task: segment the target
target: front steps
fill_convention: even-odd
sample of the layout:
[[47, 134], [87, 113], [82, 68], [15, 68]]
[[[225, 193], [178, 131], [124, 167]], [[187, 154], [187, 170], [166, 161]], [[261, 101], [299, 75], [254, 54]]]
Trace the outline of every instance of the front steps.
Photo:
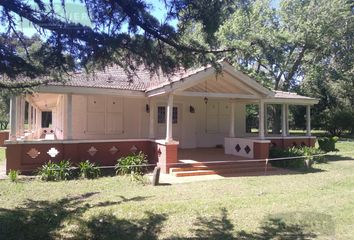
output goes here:
[[170, 174], [177, 177], [197, 176], [208, 175], [236, 176], [257, 176], [266, 175], [285, 174], [290, 172], [283, 169], [272, 167], [270, 163], [267, 164], [263, 161], [235, 161], [233, 162], [218, 162], [212, 163], [210, 162], [206, 163], [200, 162], [184, 164], [180, 164], [176, 167], [170, 168]]

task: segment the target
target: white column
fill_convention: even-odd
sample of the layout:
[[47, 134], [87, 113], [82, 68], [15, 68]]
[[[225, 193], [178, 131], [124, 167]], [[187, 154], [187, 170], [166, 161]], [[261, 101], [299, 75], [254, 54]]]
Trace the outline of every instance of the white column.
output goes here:
[[172, 123], [173, 105], [173, 94], [169, 94], [168, 97], [167, 110], [166, 127], [166, 142], [170, 142], [173, 141], [172, 131], [172, 127], [173, 123]]
[[150, 110], [149, 115], [150, 113], [149, 118], [149, 138], [154, 139], [155, 137], [155, 128], [154, 130], [155, 122], [155, 105], [153, 101], [151, 100], [150, 99], [149, 110]]
[[307, 136], [311, 136], [311, 108], [310, 110], [311, 106], [309, 105], [307, 105], [306, 108], [306, 122]]
[[29, 104], [28, 107], [28, 127], [29, 131], [32, 131], [32, 125], [33, 127], [32, 122], [32, 110], [33, 108], [31, 104]]
[[286, 133], [288, 137], [290, 135], [289, 128], [289, 105], [287, 104], [285, 108], [286, 112], [286, 116], [285, 114], [286, 118]]
[[230, 138], [234, 138], [235, 136], [235, 102], [233, 101], [231, 102], [230, 115], [230, 123], [229, 136]]
[[13, 140], [12, 141], [16, 140], [17, 136], [17, 98], [16, 96], [12, 96], [10, 100], [10, 129], [9, 140]]
[[72, 94], [70, 93], [68, 94], [67, 95], [67, 119], [66, 117], [67, 123], [67, 127], [66, 129], [67, 133], [66, 135], [67, 139], [72, 139]]
[[20, 117], [19, 121], [21, 121], [17, 124], [19, 124], [19, 128], [20, 136], [24, 135], [25, 126], [24, 128], [25, 113], [25, 102], [26, 102], [24, 98], [22, 97], [20, 97]]
[[287, 106], [286, 104], [282, 104], [282, 135], [283, 137], [287, 136]]
[[263, 139], [265, 138], [264, 129], [264, 102], [261, 98], [259, 105], [259, 138]]
[[268, 106], [269, 105], [265, 104], [264, 109], [264, 121], [265, 135], [268, 134], [268, 108], [267, 110]]

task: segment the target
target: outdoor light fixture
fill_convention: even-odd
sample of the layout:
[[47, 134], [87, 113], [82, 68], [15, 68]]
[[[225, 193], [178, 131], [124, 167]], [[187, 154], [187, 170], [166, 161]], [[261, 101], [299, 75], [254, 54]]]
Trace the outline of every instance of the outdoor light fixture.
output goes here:
[[204, 97], [204, 101], [206, 105], [208, 102], [208, 98], [206, 97]]
[[145, 108], [147, 114], [148, 112], [149, 114], [150, 110], [149, 104], [146, 104], [146, 110]]
[[193, 106], [191, 104], [189, 108], [190, 113], [195, 113], [195, 110]]

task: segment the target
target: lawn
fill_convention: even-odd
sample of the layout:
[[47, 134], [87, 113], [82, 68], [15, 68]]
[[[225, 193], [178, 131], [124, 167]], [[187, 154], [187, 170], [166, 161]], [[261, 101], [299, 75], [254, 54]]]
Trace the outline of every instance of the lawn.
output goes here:
[[[155, 187], [132, 182], [125, 177], [106, 177], [96, 180], [77, 180], [61, 182], [42, 182], [38, 180], [25, 181], [15, 184], [6, 180], [0, 181], [0, 239], [169, 239], [338, 239], [351, 239], [354, 234], [354, 160], [349, 160], [350, 155], [340, 156], [328, 163], [315, 165], [316, 170], [312, 173], [291, 175], [233, 178], [211, 181]], [[337, 146], [340, 150], [350, 151], [354, 150], [354, 142], [339, 142]]]
[[1, 147], [0, 148], [0, 165], [3, 164], [4, 164], [5, 158], [5, 148]]

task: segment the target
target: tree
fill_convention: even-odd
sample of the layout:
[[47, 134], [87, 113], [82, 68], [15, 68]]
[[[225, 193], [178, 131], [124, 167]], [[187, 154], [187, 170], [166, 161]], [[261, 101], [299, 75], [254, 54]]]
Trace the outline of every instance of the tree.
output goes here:
[[[60, 73], [66, 73], [80, 67], [102, 67], [112, 63], [120, 65], [130, 77], [139, 65], [143, 65], [152, 72], [156, 72], [160, 69], [167, 74], [182, 66], [187, 67], [199, 62], [205, 64], [209, 63], [216, 64], [216, 59], [209, 54], [231, 50], [220, 50], [195, 44], [181, 44], [179, 31], [172, 26], [168, 20], [172, 19], [181, 18], [180, 28], [190, 20], [195, 20], [203, 23], [203, 29], [211, 36], [216, 30], [222, 18], [220, 13], [230, 1], [208, 0], [193, 1], [189, 0], [164, 0], [167, 11], [167, 19], [161, 23], [150, 14], [151, 6], [142, 0], [84, 0], [80, 1], [86, 8], [92, 26], [86, 26], [80, 23], [70, 21], [65, 14], [60, 15], [55, 9], [53, 1], [46, 2], [42, 0], [34, 0], [32, 5], [26, 0], [14, 0], [10, 1], [2, 0], [0, 4], [0, 21], [6, 31], [2, 33], [2, 41], [0, 41], [0, 74], [4, 75], [1, 81], [1, 87], [12, 88], [17, 87], [22, 88], [24, 83], [17, 80], [27, 76], [26, 86], [36, 86], [42, 82], [30, 81], [38, 76], [50, 76]], [[19, 19], [24, 19], [32, 23], [45, 40], [44, 44], [47, 56], [53, 59], [53, 64], [45, 67], [40, 64], [34, 63], [28, 51], [28, 43], [19, 29], [18, 24]], [[6, 40], [10, 36], [16, 36], [23, 49], [25, 49], [25, 54], [19, 53], [18, 48]], [[65, 11], [66, 3], [71, 0], [61, 0], [62, 7]], [[213, 6], [213, 12], [218, 13], [212, 15], [204, 13], [211, 13], [209, 5]], [[74, 61], [68, 62], [67, 56]], [[76, 65], [68, 64], [74, 62]], [[43, 61], [47, 62], [43, 57]]]
[[[323, 0], [314, 1], [286, 0], [280, 1], [280, 9], [271, 9], [269, 0], [258, 0], [250, 2], [242, 8], [238, 8], [222, 26], [217, 34], [222, 46], [228, 48], [237, 47], [238, 51], [227, 53], [229, 59], [242, 70], [248, 73], [261, 83], [275, 90], [287, 91], [297, 89], [302, 79], [311, 75], [310, 70], [315, 62], [326, 61], [333, 47], [340, 51], [340, 43], [346, 39], [343, 35], [344, 30], [353, 33], [353, 28], [349, 28], [345, 23], [352, 21], [352, 7], [349, 2], [342, 0], [327, 1]], [[277, 121], [273, 121], [273, 132], [279, 133], [280, 129], [280, 108], [274, 108], [273, 114]], [[345, 66], [339, 67], [343, 74], [349, 74]], [[316, 77], [315, 80], [327, 84]], [[341, 51], [345, 56], [345, 51]]]

